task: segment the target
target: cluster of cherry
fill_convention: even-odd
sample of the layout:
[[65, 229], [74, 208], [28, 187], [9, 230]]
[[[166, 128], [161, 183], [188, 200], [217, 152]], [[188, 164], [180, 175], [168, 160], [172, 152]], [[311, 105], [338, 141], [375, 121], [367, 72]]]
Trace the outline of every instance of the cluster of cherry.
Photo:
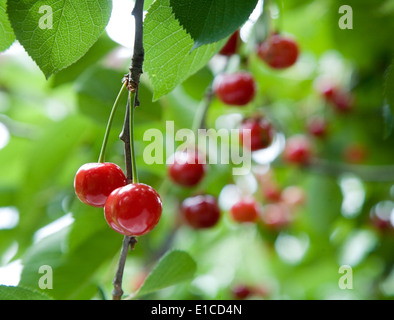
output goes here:
[[[105, 218], [110, 227], [119, 233], [130, 236], [140, 236], [150, 231], [156, 226], [160, 219], [162, 211], [162, 203], [159, 195], [152, 187], [141, 183], [128, 183], [124, 173], [120, 167], [112, 163], [89, 163], [84, 165], [77, 171], [74, 182], [75, 191], [79, 199], [86, 204], [97, 207], [104, 207]], [[256, 85], [253, 77], [248, 71], [239, 71], [232, 73], [222, 73], [215, 79], [213, 87], [215, 96], [227, 105], [241, 107], [247, 105], [254, 99], [256, 92]], [[299, 49], [295, 39], [276, 33], [271, 35], [257, 47], [257, 54], [268, 66], [274, 69], [284, 69], [290, 67], [297, 61], [299, 54]], [[209, 228], [217, 224], [220, 218], [221, 212], [216, 198], [207, 194], [200, 194], [183, 199], [180, 210], [183, 218], [190, 226], [196, 229]], [[182, 187], [192, 187], [198, 185], [206, 173], [205, 161], [200, 161], [201, 154], [196, 150], [179, 152], [174, 155], [174, 160], [168, 167], [168, 175], [171, 181]], [[262, 214], [258, 203], [252, 198], [243, 198], [231, 208], [230, 212], [233, 219], [239, 223], [254, 222], [261, 218], [268, 225], [281, 216], [279, 226], [283, 222], [288, 222], [288, 214], [277, 208], [267, 206], [266, 214]], [[275, 128], [269, 119], [260, 115], [245, 118], [240, 125], [240, 141], [243, 141], [243, 134], [246, 129], [250, 130], [251, 136], [250, 143], [244, 146], [252, 152], [258, 150], [266, 148], [271, 145], [275, 134]], [[284, 160], [290, 163], [303, 165], [309, 162], [313, 154], [313, 146], [309, 138], [305, 135], [297, 135], [288, 138], [282, 155]], [[352, 106], [352, 96], [348, 93], [327, 85], [321, 88], [322, 96], [340, 111], [344, 112], [350, 110]], [[291, 191], [279, 193], [268, 190], [270, 184], [264, 181], [263, 186], [268, 199], [274, 199], [278, 202], [294, 201], [301, 202], [301, 192], [292, 187]], [[238, 30], [230, 38], [219, 54], [229, 57], [237, 53], [240, 43], [240, 38]], [[308, 125], [309, 132], [316, 137], [323, 137], [326, 132], [326, 123], [324, 119], [314, 118]]]
[[[269, 185], [266, 180], [263, 184], [263, 189], [271, 200], [275, 198], [278, 205], [266, 206], [267, 210], [262, 211], [258, 202], [251, 196], [243, 197], [231, 207], [230, 214], [233, 220], [240, 223], [257, 222], [260, 218], [268, 226], [279, 227], [288, 223], [290, 219], [289, 211], [284, 209], [278, 204], [284, 199], [293, 199], [300, 196], [300, 191], [293, 188], [282, 193], [270, 194], [267, 187]], [[221, 73], [214, 80], [213, 89], [216, 97], [227, 105], [241, 107], [247, 105], [254, 99], [256, 92], [256, 84], [252, 75], [247, 71], [239, 71], [232, 73]], [[200, 229], [213, 227], [220, 219], [221, 212], [216, 198], [211, 195], [200, 194], [184, 199], [181, 205], [181, 215], [188, 224], [196, 229]], [[298, 45], [293, 39], [277, 34], [273, 34], [256, 48], [260, 58], [272, 68], [277, 69], [283, 69], [292, 66], [297, 60], [299, 53]], [[195, 186], [203, 179], [205, 172], [205, 162], [197, 161], [202, 156], [198, 151], [188, 152], [184, 151], [177, 154], [174, 163], [169, 166], [169, 176], [175, 184], [187, 187]], [[240, 140], [242, 144], [245, 131], [250, 129], [250, 141], [244, 146], [252, 152], [269, 147], [273, 140], [275, 133], [275, 128], [269, 119], [261, 115], [245, 118], [240, 125]], [[295, 163], [306, 163], [311, 156], [312, 148], [308, 140], [301, 137], [294, 137], [289, 139], [283, 156], [287, 161]], [[239, 31], [236, 31], [230, 38], [219, 54], [229, 57], [237, 53], [240, 42]]]

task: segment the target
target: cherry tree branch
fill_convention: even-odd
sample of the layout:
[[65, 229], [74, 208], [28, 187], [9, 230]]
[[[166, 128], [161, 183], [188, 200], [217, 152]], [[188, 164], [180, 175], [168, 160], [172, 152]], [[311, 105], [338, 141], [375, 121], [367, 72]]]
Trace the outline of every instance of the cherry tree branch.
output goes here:
[[[135, 34], [134, 47], [129, 74], [125, 76], [124, 82], [126, 81], [129, 92], [134, 94], [133, 106], [131, 106], [131, 98], [133, 95], [129, 94], [129, 97], [126, 108], [124, 124], [122, 131], [119, 137], [124, 143], [125, 147], [125, 156], [126, 174], [128, 183], [133, 183], [133, 171], [135, 175], [133, 159], [134, 154], [132, 151], [133, 143], [132, 138], [131, 117], [134, 110], [130, 110], [140, 105], [138, 96], [138, 92], [140, 77], [143, 71], [144, 52], [143, 43], [143, 14], [144, 0], [135, 0], [134, 8], [132, 12], [135, 22]], [[129, 248], [132, 250], [137, 242], [136, 237], [126, 236], [124, 237], [117, 270], [113, 282], [114, 288], [112, 294], [112, 300], [120, 300], [123, 294], [122, 285], [123, 274], [127, 255]]]
[[315, 173], [337, 177], [343, 174], [349, 173], [353, 174], [357, 176], [361, 179], [365, 181], [376, 182], [382, 182], [386, 181], [389, 182], [394, 180], [394, 165], [381, 165], [377, 166], [369, 165], [357, 165], [342, 163], [333, 162], [322, 159], [313, 159], [309, 164], [304, 167], [306, 171], [307, 170]]

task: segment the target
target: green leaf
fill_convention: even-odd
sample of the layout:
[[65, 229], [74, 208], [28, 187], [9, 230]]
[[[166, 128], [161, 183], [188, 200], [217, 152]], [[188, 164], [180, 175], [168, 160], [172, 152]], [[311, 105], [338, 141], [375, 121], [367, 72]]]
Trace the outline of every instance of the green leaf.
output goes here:
[[140, 296], [160, 290], [187, 280], [192, 278], [196, 270], [196, 264], [189, 254], [185, 252], [177, 250], [173, 250], [162, 257], [156, 266], [148, 276], [136, 295], [136, 296]]
[[33, 290], [21, 287], [9, 286], [0, 285], [0, 300], [52, 300], [49, 297], [39, 292], [33, 291]]
[[201, 0], [197, 1], [191, 0], [169, 0], [176, 18], [178, 19], [180, 23], [191, 36], [194, 40], [194, 49], [203, 45], [216, 42], [230, 35], [243, 25], [250, 15], [256, 6], [258, 0], [245, 0], [241, 1], [237, 0]]
[[56, 74], [51, 77], [51, 85], [54, 87], [73, 81], [92, 65], [99, 62], [102, 59], [113, 49], [118, 45], [108, 37], [105, 32], [92, 47], [88, 51], [83, 57], [73, 64], [67, 68], [62, 70]]
[[387, 139], [391, 134], [393, 130], [394, 126], [393, 118], [394, 102], [394, 60], [393, 62], [388, 70], [385, 85], [385, 95], [387, 102], [383, 109], [384, 129], [384, 138]]
[[38, 1], [32, 0], [21, 0], [19, 1], [9, 1], [7, 9], [11, 23], [17, 38], [22, 45], [44, 73], [47, 79], [53, 74], [70, 65], [82, 57], [97, 40], [105, 28], [109, 20], [112, 8], [112, 2], [108, 0], [102, 0], [80, 1], [76, 6], [75, 1], [65, 0], [42, 0]]
[[153, 99], [156, 100], [172, 91], [176, 86], [205, 66], [214, 54], [218, 52], [226, 40], [220, 42], [200, 47], [192, 52], [193, 44], [193, 40], [181, 26], [173, 14], [168, 0], [157, 0], [152, 5], [149, 10], [144, 22], [144, 37], [145, 59], [144, 69], [148, 74], [154, 89], [154, 94]]
[[6, 11], [6, 1], [8, 0], [0, 0], [0, 51], [6, 50], [14, 41], [15, 40], [15, 36], [8, 18]]

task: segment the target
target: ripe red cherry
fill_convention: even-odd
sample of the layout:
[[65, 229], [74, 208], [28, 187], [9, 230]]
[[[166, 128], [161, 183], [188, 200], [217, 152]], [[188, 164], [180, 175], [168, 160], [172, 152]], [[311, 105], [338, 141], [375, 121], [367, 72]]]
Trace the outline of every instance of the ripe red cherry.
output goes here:
[[244, 222], [255, 222], [257, 219], [259, 215], [259, 208], [257, 203], [252, 199], [242, 199], [233, 205], [230, 210], [230, 213], [233, 219], [237, 222], [243, 223]]
[[284, 151], [283, 152], [283, 156], [284, 160], [290, 163], [298, 164], [302, 165], [306, 164], [310, 161], [313, 151], [312, 145], [310, 141], [306, 136], [302, 135], [296, 135], [287, 139]]
[[288, 226], [292, 222], [292, 217], [290, 208], [286, 204], [282, 203], [274, 203], [270, 204], [266, 204], [262, 212], [261, 218], [262, 218], [263, 225], [270, 229], [277, 230], [281, 229]]
[[305, 191], [301, 188], [297, 186], [287, 186], [282, 192], [282, 200], [283, 202], [291, 207], [295, 207], [304, 204], [306, 200], [306, 196]]
[[214, 89], [215, 93], [220, 100], [224, 103], [230, 105], [239, 106], [243, 106], [247, 104], [252, 101], [255, 95], [256, 91], [255, 83], [254, 79], [250, 73], [244, 71], [240, 71], [232, 74], [222, 74], [217, 77], [214, 84]]
[[277, 34], [271, 36], [265, 41], [258, 46], [257, 51], [258, 56], [264, 61], [271, 67], [275, 69], [280, 69], [287, 68], [291, 66], [297, 61], [299, 53], [298, 45], [293, 39]]
[[237, 51], [240, 39], [239, 36], [239, 30], [237, 30], [231, 35], [227, 42], [220, 51], [219, 54], [226, 56], [230, 56], [236, 53]]
[[272, 183], [267, 183], [262, 186], [262, 191], [264, 199], [265, 200], [268, 202], [278, 202], [281, 200], [282, 196], [282, 191], [279, 187]]
[[210, 195], [200, 195], [196, 196], [190, 197], [184, 200], [181, 206], [181, 213], [184, 218], [189, 225], [196, 229], [201, 229], [213, 227], [219, 221], [220, 215], [220, 209], [217, 203], [216, 198]]
[[243, 145], [243, 141], [245, 134], [245, 129], [250, 129], [251, 138], [249, 143], [248, 141], [245, 146], [252, 151], [254, 151], [268, 147], [271, 143], [273, 139], [274, 135], [274, 129], [272, 125], [269, 121], [264, 118], [249, 118], [244, 120], [241, 124], [240, 129], [240, 140]]
[[189, 187], [197, 185], [201, 181], [204, 176], [205, 170], [205, 166], [202, 160], [201, 156], [198, 152], [183, 151], [179, 152], [176, 152], [172, 158], [168, 170], [169, 177], [177, 184], [182, 186]]
[[335, 110], [340, 113], [344, 113], [348, 112], [353, 109], [354, 101], [353, 95], [351, 93], [341, 90], [335, 90], [330, 99], [331, 102]]
[[239, 284], [231, 289], [232, 294], [236, 299], [243, 300], [247, 298], [251, 295], [252, 295], [253, 291], [249, 286], [241, 284]]
[[110, 193], [117, 188], [127, 184], [127, 180], [121, 168], [115, 164], [106, 162], [108, 163], [86, 163], [79, 168], [74, 179], [74, 186], [76, 194], [81, 201], [86, 204], [97, 207], [104, 207], [105, 202]]
[[156, 226], [160, 219], [162, 211], [162, 204], [160, 196], [158, 194], [152, 187], [142, 183], [134, 183], [115, 189], [108, 197], [104, 209], [105, 218], [110, 227], [121, 234], [129, 236], [140, 236], [146, 234]]
[[320, 94], [326, 101], [329, 101], [333, 98], [332, 97], [337, 90], [337, 86], [334, 82], [329, 79], [318, 79], [318, 81], [316, 83], [316, 88]]
[[320, 138], [324, 138], [322, 137], [326, 136], [327, 130], [327, 122], [324, 118], [318, 117], [314, 117], [310, 119], [309, 118], [307, 125], [307, 129], [310, 134], [314, 136]]

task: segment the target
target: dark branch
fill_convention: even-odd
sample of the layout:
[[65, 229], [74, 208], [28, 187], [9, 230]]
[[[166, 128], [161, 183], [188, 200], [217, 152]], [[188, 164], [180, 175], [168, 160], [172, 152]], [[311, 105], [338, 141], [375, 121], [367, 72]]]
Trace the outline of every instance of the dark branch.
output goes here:
[[[140, 77], [143, 71], [144, 50], [143, 47], [143, 14], [144, 0], [136, 0], [132, 14], [135, 19], [135, 36], [133, 56], [131, 60], [131, 65], [129, 69], [129, 73], [124, 80], [127, 81], [127, 87], [130, 92], [135, 92], [133, 106], [131, 106], [132, 102], [128, 98], [125, 115], [124, 125], [119, 138], [124, 142], [125, 148], [125, 154], [126, 174], [128, 183], [132, 183], [133, 179], [132, 160], [131, 147], [132, 145], [130, 127], [130, 117], [131, 107], [135, 107], [139, 105], [138, 92]], [[129, 245], [132, 251], [137, 241], [135, 237], [126, 236], [124, 237], [117, 271], [113, 283], [113, 300], [120, 300], [123, 294], [122, 285], [123, 274]]]
[[121, 299], [123, 295], [122, 285], [123, 273], [125, 265], [127, 254], [130, 245], [130, 249], [133, 250], [135, 245], [137, 241], [135, 237], [125, 236], [123, 240], [123, 243], [120, 255], [119, 263], [118, 264], [118, 268], [114, 278], [113, 283], [114, 288], [112, 292], [112, 299], [115, 300], [121, 300]]
[[135, 20], [135, 36], [133, 54], [131, 65], [129, 71], [129, 90], [135, 90], [136, 94], [135, 95], [134, 107], [140, 106], [138, 95], [138, 89], [139, 85], [140, 77], [143, 72], [144, 51], [143, 44], [143, 14], [144, 0], [136, 0], [136, 2], [132, 14]]
[[365, 181], [375, 182], [394, 181], [394, 165], [371, 166], [373, 165], [355, 165], [343, 163], [338, 163], [325, 160], [321, 159], [313, 159], [313, 161], [305, 167], [306, 170], [320, 174], [328, 175], [337, 177], [347, 173], [351, 173], [357, 176], [361, 179]]

